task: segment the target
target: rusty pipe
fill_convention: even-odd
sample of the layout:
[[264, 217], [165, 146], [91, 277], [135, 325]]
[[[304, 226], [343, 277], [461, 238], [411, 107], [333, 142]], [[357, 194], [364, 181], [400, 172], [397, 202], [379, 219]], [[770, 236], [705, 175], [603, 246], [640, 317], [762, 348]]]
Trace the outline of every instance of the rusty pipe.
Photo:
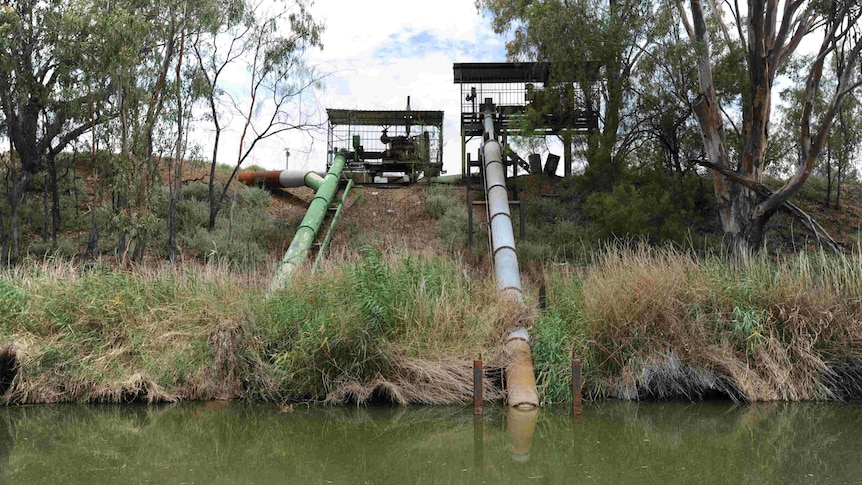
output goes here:
[[[493, 256], [495, 277], [498, 289], [505, 295], [523, 305], [523, 295], [512, 220], [509, 208], [508, 193], [505, 181], [506, 174], [502, 156], [502, 146], [497, 140], [494, 123], [494, 115], [491, 104], [487, 106], [483, 119], [484, 134], [482, 148], [483, 164], [491, 246]], [[539, 403], [527, 329], [521, 325], [504, 338], [505, 346], [514, 359], [506, 370], [506, 380], [508, 384], [508, 406], [523, 408], [538, 407]]]
[[276, 170], [274, 171], [246, 171], [238, 173], [238, 180], [248, 186], [262, 185], [270, 189], [281, 188], [293, 188], [306, 186], [311, 188], [316, 191], [323, 182], [324, 178], [316, 172], [310, 171], [300, 171]]

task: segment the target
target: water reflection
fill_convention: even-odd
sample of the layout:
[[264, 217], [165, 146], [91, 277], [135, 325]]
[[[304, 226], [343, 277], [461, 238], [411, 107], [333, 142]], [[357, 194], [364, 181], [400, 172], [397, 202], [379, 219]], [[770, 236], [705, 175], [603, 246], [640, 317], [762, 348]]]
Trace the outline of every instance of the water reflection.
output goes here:
[[857, 453], [862, 443], [862, 406], [831, 404], [770, 404], [753, 406], [614, 403], [587, 406], [578, 422], [563, 408], [528, 412], [488, 406], [484, 417], [474, 418], [471, 408], [317, 408], [215, 403], [191, 403], [172, 406], [38, 406], [0, 408], [0, 482], [5, 483], [364, 483], [800, 483], [858, 483], [862, 472]]
[[530, 461], [530, 453], [539, 412], [539, 408], [528, 408], [508, 407], [507, 412], [507, 421], [508, 429], [511, 441], [510, 448], [512, 455], [512, 459], [516, 462], [524, 463]]

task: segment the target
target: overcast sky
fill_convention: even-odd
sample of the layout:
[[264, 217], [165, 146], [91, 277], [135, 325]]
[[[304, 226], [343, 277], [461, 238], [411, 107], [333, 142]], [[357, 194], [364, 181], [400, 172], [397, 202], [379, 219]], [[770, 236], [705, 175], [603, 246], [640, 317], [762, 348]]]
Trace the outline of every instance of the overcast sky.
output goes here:
[[[326, 79], [324, 91], [318, 93], [322, 116], [325, 121], [325, 108], [399, 110], [406, 107], [407, 96], [411, 96], [411, 108], [415, 110], [444, 110], [444, 169], [452, 173], [460, 172], [459, 102], [460, 94], [458, 86], [453, 83], [453, 62], [505, 62], [505, 40], [492, 31], [489, 19], [479, 14], [472, 0], [436, 0], [432, 2], [399, 2], [376, 0], [351, 1], [339, 0], [316, 0], [312, 13], [327, 26], [323, 38], [324, 49], [309, 56], [307, 61], [333, 74]], [[326, 153], [325, 133], [314, 134], [314, 140], [308, 135], [292, 133], [262, 147], [251, 162], [271, 169], [284, 168], [283, 146], [288, 146], [291, 153], [290, 164], [292, 169], [325, 169]]]

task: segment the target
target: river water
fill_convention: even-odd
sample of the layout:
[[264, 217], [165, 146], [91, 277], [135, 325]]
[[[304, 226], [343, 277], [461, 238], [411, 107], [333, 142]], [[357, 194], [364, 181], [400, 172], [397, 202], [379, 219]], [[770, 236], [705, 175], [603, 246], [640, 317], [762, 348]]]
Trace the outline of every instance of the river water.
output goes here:
[[287, 409], [271, 405], [211, 402], [152, 406], [137, 405], [117, 406], [72, 405], [0, 407], [0, 483], [21, 484], [163, 483], [168, 484], [304, 483], [321, 484], [575, 483], [580, 484], [862, 484], [862, 406], [818, 403], [735, 405], [722, 403], [686, 404], [609, 402], [586, 405], [582, 417], [573, 420], [565, 408], [544, 408], [537, 414], [517, 412], [489, 405], [483, 417], [475, 420], [471, 408], [455, 407], [376, 408], [295, 406]]

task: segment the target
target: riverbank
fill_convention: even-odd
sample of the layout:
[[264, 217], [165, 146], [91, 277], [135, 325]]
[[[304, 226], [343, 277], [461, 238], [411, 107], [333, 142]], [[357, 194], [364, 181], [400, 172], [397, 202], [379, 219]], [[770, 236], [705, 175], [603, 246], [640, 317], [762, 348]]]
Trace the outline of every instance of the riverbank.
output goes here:
[[[109, 402], [238, 399], [285, 403], [293, 401], [362, 402], [371, 400], [428, 404], [467, 402], [471, 397], [471, 360], [481, 354], [490, 368], [485, 390], [491, 400], [503, 397], [496, 370], [506, 362], [498, 339], [512, 314], [488, 275], [445, 257], [369, 250], [329, 262], [318, 275], [301, 274], [287, 290], [265, 298], [266, 273], [239, 274], [213, 265], [188, 265], [181, 269], [115, 270], [99, 264], [83, 267], [62, 263], [40, 263], [3, 271], [0, 279], [0, 395], [4, 403]], [[585, 390], [590, 397], [692, 399], [721, 396], [743, 401], [847, 399], [862, 395], [862, 258], [806, 254], [776, 259], [757, 257], [736, 265], [671, 249], [617, 248], [598, 253], [587, 266], [549, 265], [528, 283], [528, 299], [539, 308], [532, 323], [532, 344], [540, 393], [545, 402], [568, 400], [568, 371], [572, 352], [584, 361]]]

